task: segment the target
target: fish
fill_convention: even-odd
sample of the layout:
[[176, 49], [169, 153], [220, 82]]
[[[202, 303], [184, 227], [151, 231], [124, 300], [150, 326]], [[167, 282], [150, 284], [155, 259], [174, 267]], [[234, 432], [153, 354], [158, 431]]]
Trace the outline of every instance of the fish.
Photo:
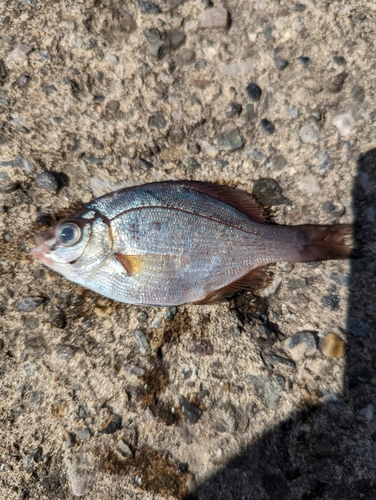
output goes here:
[[147, 184], [121, 189], [93, 200], [71, 215], [36, 236], [36, 243], [31, 252], [41, 263], [75, 283], [116, 301], [137, 305], [176, 306], [189, 303], [210, 304], [221, 302], [240, 290], [254, 290], [263, 286], [266, 278], [265, 270], [268, 265], [275, 262], [305, 262], [349, 258], [352, 249], [345, 239], [351, 232], [351, 224], [321, 225], [279, 225], [272, 223], [256, 200], [245, 191], [211, 183], [191, 181], [167, 181]]

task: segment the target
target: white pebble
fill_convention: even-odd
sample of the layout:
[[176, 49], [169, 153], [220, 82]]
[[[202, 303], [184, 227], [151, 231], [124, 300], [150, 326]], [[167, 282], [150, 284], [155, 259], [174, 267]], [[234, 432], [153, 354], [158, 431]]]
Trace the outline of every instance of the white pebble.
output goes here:
[[310, 195], [314, 195], [319, 193], [321, 189], [320, 185], [317, 179], [312, 175], [306, 175], [308, 176], [303, 176], [299, 178], [298, 185], [299, 189], [304, 193]]
[[115, 65], [117, 65], [119, 62], [119, 58], [115, 55], [108, 53], [106, 53], [104, 57], [104, 60], [109, 63]]
[[198, 141], [203, 153], [210, 157], [214, 158], [218, 155], [219, 151], [218, 149], [207, 141], [205, 140], [202, 140]]
[[9, 54], [8, 59], [11, 60], [16, 61], [20, 61], [26, 58], [26, 57], [32, 49], [28, 46], [21, 44], [17, 45], [15, 49]]
[[280, 275], [276, 275], [270, 285], [265, 288], [260, 292], [258, 294], [260, 297], [267, 298], [275, 294], [280, 286], [282, 281], [282, 277]]
[[341, 136], [346, 136], [350, 134], [351, 132], [352, 126], [355, 120], [351, 114], [352, 113], [343, 113], [345, 114], [340, 114], [335, 116], [332, 121], [333, 125], [337, 128], [338, 131]]
[[318, 137], [318, 133], [311, 127], [307, 125], [303, 125], [305, 126], [302, 126], [299, 132], [299, 136], [303, 143], [313, 143], [317, 141]]

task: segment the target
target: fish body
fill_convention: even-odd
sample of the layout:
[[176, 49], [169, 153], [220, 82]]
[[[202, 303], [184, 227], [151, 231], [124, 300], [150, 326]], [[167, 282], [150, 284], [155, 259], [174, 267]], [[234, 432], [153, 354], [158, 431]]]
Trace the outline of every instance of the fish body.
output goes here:
[[342, 238], [349, 232], [349, 226], [281, 226], [269, 224], [256, 201], [244, 192], [212, 184], [186, 181], [155, 183], [119, 190], [92, 201], [77, 212], [41, 234], [32, 253], [46, 265], [72, 281], [117, 301], [134, 304], [169, 306], [187, 303], [206, 303], [218, 301], [236, 290], [254, 286], [262, 282], [260, 270], [269, 263], [280, 261], [300, 262], [348, 257], [349, 251]]

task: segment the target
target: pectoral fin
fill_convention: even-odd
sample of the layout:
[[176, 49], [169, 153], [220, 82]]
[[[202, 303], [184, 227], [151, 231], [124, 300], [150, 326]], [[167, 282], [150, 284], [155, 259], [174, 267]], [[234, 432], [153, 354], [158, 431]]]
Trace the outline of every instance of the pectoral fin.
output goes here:
[[119, 262], [120, 262], [126, 271], [129, 276], [131, 276], [139, 273], [145, 263], [145, 257], [140, 255], [126, 255], [118, 253], [114, 255]]

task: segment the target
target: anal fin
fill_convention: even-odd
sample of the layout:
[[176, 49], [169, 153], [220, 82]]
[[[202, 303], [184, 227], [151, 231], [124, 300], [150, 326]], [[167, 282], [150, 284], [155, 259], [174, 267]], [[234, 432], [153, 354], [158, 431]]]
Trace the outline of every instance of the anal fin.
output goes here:
[[193, 303], [197, 305], [212, 304], [220, 303], [229, 298], [237, 292], [245, 290], [256, 290], [262, 288], [266, 285], [268, 279], [266, 272], [267, 266], [261, 266], [252, 270], [240, 278], [219, 289], [209, 293], [205, 298]]

